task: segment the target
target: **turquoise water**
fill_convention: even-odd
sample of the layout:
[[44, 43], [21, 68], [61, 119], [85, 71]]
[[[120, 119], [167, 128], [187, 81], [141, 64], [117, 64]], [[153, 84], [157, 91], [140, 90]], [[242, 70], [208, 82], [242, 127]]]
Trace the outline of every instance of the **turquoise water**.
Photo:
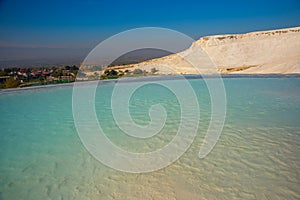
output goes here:
[[[200, 124], [195, 140], [186, 153], [172, 165], [158, 171], [144, 174], [133, 174], [117, 171], [102, 164], [91, 156], [82, 144], [77, 134], [72, 115], [72, 87], [64, 85], [37, 89], [21, 90], [0, 93], [0, 200], [13, 199], [300, 199], [300, 78], [236, 78], [232, 79], [224, 79], [227, 97], [227, 113], [225, 125], [221, 137], [212, 152], [204, 160], [197, 157], [207, 129], [210, 116], [210, 99], [204, 80], [189, 80], [196, 93], [201, 113]], [[110, 99], [113, 83], [98, 86], [95, 106], [98, 118], [108, 138], [123, 149], [134, 152], [148, 152], [164, 146], [174, 137], [180, 120], [180, 106], [174, 94], [163, 87], [155, 84], [147, 85], [136, 91], [130, 100], [130, 114], [137, 124], [144, 125], [149, 122], [148, 108], [159, 101], [166, 109], [168, 116], [165, 126], [157, 136], [149, 139], [135, 139], [124, 134], [115, 123], [111, 114]]]

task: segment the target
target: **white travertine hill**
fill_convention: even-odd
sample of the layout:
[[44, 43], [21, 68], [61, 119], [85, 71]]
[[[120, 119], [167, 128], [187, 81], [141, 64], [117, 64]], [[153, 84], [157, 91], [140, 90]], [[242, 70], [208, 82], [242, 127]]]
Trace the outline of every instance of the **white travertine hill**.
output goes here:
[[[158, 74], [174, 74], [178, 73], [185, 74], [209, 74], [218, 72], [225, 73], [263, 74], [277, 73], [279, 74], [300, 73], [300, 27], [294, 27], [285, 29], [255, 32], [244, 34], [234, 34], [209, 36], [203, 37], [193, 43], [190, 48], [178, 54], [174, 54], [160, 58], [150, 60], [135, 64], [123, 66], [115, 66], [116, 69], [120, 68], [125, 69], [127, 68], [131, 70], [138, 68], [148, 71], [154, 67], [159, 70]], [[218, 69], [212, 69], [212, 62]], [[198, 70], [189, 63], [190, 61]]]

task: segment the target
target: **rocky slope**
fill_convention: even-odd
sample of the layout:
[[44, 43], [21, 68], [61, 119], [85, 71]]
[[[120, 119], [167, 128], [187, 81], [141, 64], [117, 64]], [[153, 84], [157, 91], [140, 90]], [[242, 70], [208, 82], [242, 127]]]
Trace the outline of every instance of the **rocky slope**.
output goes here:
[[[218, 72], [225, 73], [265, 74], [274, 73], [284, 74], [291, 73], [300, 73], [300, 27], [294, 27], [285, 29], [255, 32], [244, 34], [235, 34], [208, 36], [201, 38], [193, 43], [190, 48], [182, 52], [163, 57], [131, 65], [119, 66], [115, 66], [114, 69], [131, 70], [138, 68], [148, 71], [153, 68], [159, 69], [158, 74], [200, 74], [198, 73], [209, 74]], [[194, 68], [191, 64], [195, 66]]]

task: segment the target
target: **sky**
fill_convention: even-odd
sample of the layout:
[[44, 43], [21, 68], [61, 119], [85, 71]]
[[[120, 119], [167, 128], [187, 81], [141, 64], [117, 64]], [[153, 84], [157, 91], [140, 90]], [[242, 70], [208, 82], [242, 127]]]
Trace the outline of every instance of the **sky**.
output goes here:
[[197, 39], [203, 36], [228, 33], [244, 33], [252, 31], [275, 29], [289, 27], [300, 26], [300, 0], [266, 0], [210, 1], [172, 0], [174, 1], [154, 0], [143, 1], [141, 0], [127, 0], [123, 1], [101, 0], [83, 0], [79, 1], [75, 0], [70, 1], [58, 0], [0, 0], [0, 52], [5, 53], [5, 58], [0, 55], [0, 60], [12, 58], [9, 55], [16, 54], [12, 57], [16, 58], [21, 54], [21, 50], [16, 53], [12, 52], [8, 55], [5, 49], [19, 48], [21, 49], [36, 48], [45, 48], [90, 49], [95, 47], [98, 43], [111, 36], [118, 33], [129, 29], [141, 27], [161, 27], [173, 29], [181, 32], [195, 39]]

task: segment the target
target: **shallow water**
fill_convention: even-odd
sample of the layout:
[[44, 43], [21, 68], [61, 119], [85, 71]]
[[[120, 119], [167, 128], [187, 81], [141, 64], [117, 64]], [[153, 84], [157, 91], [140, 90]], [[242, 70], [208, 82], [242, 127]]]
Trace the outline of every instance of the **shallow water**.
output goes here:
[[[142, 174], [132, 174], [118, 171], [105, 166], [91, 156], [82, 144], [77, 134], [72, 115], [72, 86], [61, 86], [37, 89], [12, 91], [0, 94], [0, 199], [141, 199], [300, 199], [300, 78], [236, 78], [224, 80], [227, 97], [227, 113], [225, 125], [221, 136], [217, 144], [211, 153], [203, 159], [198, 159], [198, 153], [207, 129], [210, 116], [210, 99], [207, 89], [203, 80], [199, 79], [189, 80], [196, 93], [201, 113], [200, 124], [195, 140], [189, 149], [181, 158], [171, 165], [158, 171]], [[146, 125], [149, 121], [148, 108], [159, 101], [166, 109], [168, 116], [165, 126], [156, 138], [144, 139], [135, 139], [123, 134], [114, 121], [111, 113], [110, 102], [110, 97], [113, 87], [113, 83], [98, 86], [96, 97], [96, 109], [98, 118], [108, 138], [117, 145], [124, 149], [134, 152], [148, 152], [164, 146], [175, 136], [180, 118], [180, 106], [174, 94], [161, 86], [153, 84], [142, 87], [132, 96], [130, 110], [132, 117], [137, 124]]]

